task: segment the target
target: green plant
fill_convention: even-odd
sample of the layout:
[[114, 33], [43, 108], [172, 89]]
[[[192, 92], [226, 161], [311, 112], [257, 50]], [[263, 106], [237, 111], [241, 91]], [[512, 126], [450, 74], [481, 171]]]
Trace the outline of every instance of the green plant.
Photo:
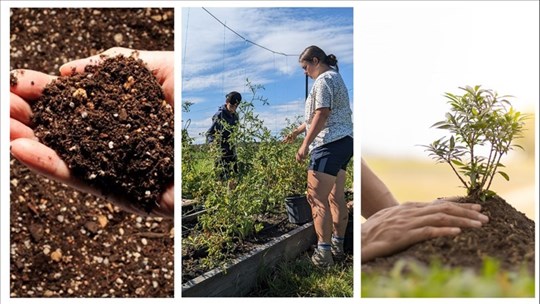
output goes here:
[[[282, 143], [282, 137], [273, 135], [255, 111], [255, 102], [268, 106], [268, 101], [256, 92], [265, 88], [259, 85], [254, 85], [247, 80], [246, 85], [251, 93], [245, 96], [252, 96], [250, 101], [243, 100], [237, 109], [240, 119], [238, 125], [228, 127], [231, 131], [230, 140], [236, 148], [239, 167], [238, 174], [231, 177], [235, 186], [229, 188], [229, 183], [219, 180], [215, 160], [219, 155], [218, 139], [210, 144], [195, 145], [188, 132], [189, 122], [184, 123], [182, 147], [182, 196], [188, 194], [204, 204], [206, 213], [199, 217], [196, 231], [182, 245], [193, 248], [204, 248], [209, 255], [200, 263], [207, 268], [212, 268], [222, 264], [234, 249], [236, 243], [240, 243], [246, 238], [263, 228], [259, 220], [261, 214], [270, 213], [285, 213], [284, 198], [291, 191], [305, 192], [306, 184], [306, 165], [296, 162], [294, 155], [300, 145]], [[288, 120], [286, 128], [291, 129], [295, 127]], [[190, 111], [187, 103], [183, 111]]]
[[363, 298], [380, 298], [384, 297], [403, 298], [435, 298], [442, 297], [451, 298], [474, 297], [508, 297], [512, 298], [523, 297], [535, 297], [535, 276], [525, 269], [517, 271], [508, 271], [501, 269], [499, 262], [492, 258], [486, 257], [483, 262], [483, 266], [481, 272], [475, 272], [470, 269], [444, 267], [441, 263], [434, 260], [428, 266], [411, 261], [401, 260], [394, 264], [392, 269], [384, 273], [361, 273], [361, 294]]
[[483, 89], [478, 86], [472, 87], [468, 86], [461, 89], [466, 92], [461, 96], [448, 93], [444, 94], [451, 107], [450, 112], [446, 113], [446, 119], [435, 123], [432, 127], [447, 130], [453, 134], [448, 138], [442, 137], [428, 145], [426, 151], [430, 151], [430, 156], [439, 162], [449, 164], [453, 171], [467, 190], [467, 196], [483, 200], [496, 194], [489, 189], [494, 178], [497, 173], [509, 181], [509, 175], [500, 169], [505, 167], [501, 162], [501, 157], [515, 147], [524, 149], [520, 146], [512, 143], [515, 139], [522, 137], [523, 126], [526, 116], [514, 110], [507, 98], [512, 96], [499, 96], [495, 91]]

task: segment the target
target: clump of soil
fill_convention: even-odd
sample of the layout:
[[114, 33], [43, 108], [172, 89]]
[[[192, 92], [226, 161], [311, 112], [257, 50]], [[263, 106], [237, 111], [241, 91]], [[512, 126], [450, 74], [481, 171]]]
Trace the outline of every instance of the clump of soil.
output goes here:
[[[452, 237], [441, 237], [432, 239], [416, 244], [405, 250], [389, 257], [379, 258], [362, 265], [362, 272], [372, 272], [385, 273], [392, 269], [394, 264], [401, 259], [410, 259], [427, 264], [436, 259], [446, 266], [468, 268], [480, 271], [483, 265], [483, 258], [488, 257], [494, 258], [499, 261], [502, 270], [517, 271], [524, 267], [534, 275], [535, 257], [535, 223], [510, 205], [503, 198], [495, 197], [484, 202], [479, 202], [482, 206], [482, 213], [489, 217], [489, 222], [480, 228], [464, 228], [459, 235]], [[461, 202], [468, 202], [465, 197]]]
[[[141, 217], [121, 210], [106, 200], [81, 192], [32, 172], [13, 157], [10, 162], [10, 268], [9, 292], [11, 298], [44, 297], [130, 297], [174, 297], [174, 254], [174, 220], [169, 218]], [[31, 69], [57, 76], [59, 66], [69, 61], [98, 54], [114, 46], [145, 50], [174, 50], [174, 8], [12, 8], [10, 13], [10, 70]]]
[[83, 73], [58, 78], [44, 89], [43, 95], [32, 105], [34, 130], [36, 136], [46, 145], [52, 148], [67, 164], [74, 176], [101, 190], [104, 196], [122, 194], [128, 202], [136, 205], [137, 209], [149, 212], [156, 206], [160, 195], [173, 180], [174, 166], [173, 158], [174, 138], [173, 108], [164, 100], [164, 94], [158, 81], [139, 59], [120, 56], [105, 59], [100, 65], [88, 65]]

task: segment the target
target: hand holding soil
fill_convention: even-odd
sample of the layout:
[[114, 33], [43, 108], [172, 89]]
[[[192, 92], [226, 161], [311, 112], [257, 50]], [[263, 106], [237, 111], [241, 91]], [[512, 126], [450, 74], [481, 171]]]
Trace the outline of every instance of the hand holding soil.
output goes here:
[[137, 50], [134, 54], [134, 50], [127, 48], [115, 47], [109, 49], [98, 55], [72, 61], [67, 63], [60, 67], [60, 74], [63, 76], [71, 75], [73, 71], [78, 73], [82, 73], [87, 65], [95, 65], [101, 62], [106, 58], [121, 55], [128, 57], [133, 54], [135, 58], [139, 58], [145, 63], [162, 87], [166, 100], [174, 107], [174, 51], [143, 51]]
[[[172, 217], [174, 205], [173, 192], [173, 109], [173, 61], [172, 52], [159, 52], [141, 51], [136, 53], [147, 65], [159, 82], [153, 87], [145, 73], [152, 77], [144, 67], [138, 70], [131, 66], [133, 58], [120, 57], [115, 64], [102, 54], [68, 63], [61, 68], [61, 75], [70, 75], [75, 72], [80, 74], [60, 78], [29, 70], [17, 70], [11, 80], [10, 119], [11, 154], [32, 170], [80, 190], [104, 197], [128, 211], [140, 214]], [[113, 48], [103, 53], [111, 55], [124, 54], [129, 57], [133, 50]], [[108, 76], [113, 82], [117, 72], [127, 79], [117, 79], [119, 85], [100, 80]], [[88, 66], [105, 62], [108, 67]], [[115, 93], [117, 98], [106, 98], [110, 93]], [[126, 166], [133, 161], [138, 161], [137, 166]], [[136, 73], [135, 78], [124, 74], [129, 72]], [[101, 118], [98, 111], [105, 112]], [[140, 77], [142, 84], [136, 85]], [[107, 87], [106, 92], [99, 91]]]
[[389, 255], [404, 249], [418, 242], [441, 236], [451, 236], [459, 234], [462, 228], [472, 228], [479, 227], [488, 222], [488, 217], [480, 213], [481, 206], [477, 204], [459, 204], [451, 202], [443, 202], [439, 200], [431, 204], [421, 203], [408, 203], [383, 209], [368, 218], [362, 226], [362, 264], [375, 258]]

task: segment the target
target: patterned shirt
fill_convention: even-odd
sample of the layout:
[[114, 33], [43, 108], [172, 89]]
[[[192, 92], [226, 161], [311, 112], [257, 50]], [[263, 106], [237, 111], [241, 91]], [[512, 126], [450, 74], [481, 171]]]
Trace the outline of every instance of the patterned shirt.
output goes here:
[[309, 146], [310, 153], [315, 148], [320, 146], [340, 139], [346, 136], [353, 136], [352, 113], [349, 102], [348, 91], [340, 74], [334, 70], [331, 69], [319, 75], [316, 79], [306, 100], [305, 107], [305, 120], [307, 131], [309, 131], [316, 109], [323, 108], [330, 108], [330, 113], [324, 127]]

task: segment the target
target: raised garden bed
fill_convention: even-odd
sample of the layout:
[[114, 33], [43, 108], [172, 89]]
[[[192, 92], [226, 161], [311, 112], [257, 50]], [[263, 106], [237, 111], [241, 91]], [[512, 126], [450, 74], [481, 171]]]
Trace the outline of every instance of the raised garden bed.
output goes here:
[[315, 242], [316, 237], [312, 222], [303, 225], [283, 235], [276, 238], [272, 241], [263, 245], [247, 254], [228, 263], [225, 267], [212, 270], [183, 284], [182, 287], [182, 297], [215, 297], [242, 296], [248, 294], [256, 284], [258, 275], [262, 270], [274, 267], [280, 261], [284, 261], [292, 259], [309, 248], [309, 246]]

